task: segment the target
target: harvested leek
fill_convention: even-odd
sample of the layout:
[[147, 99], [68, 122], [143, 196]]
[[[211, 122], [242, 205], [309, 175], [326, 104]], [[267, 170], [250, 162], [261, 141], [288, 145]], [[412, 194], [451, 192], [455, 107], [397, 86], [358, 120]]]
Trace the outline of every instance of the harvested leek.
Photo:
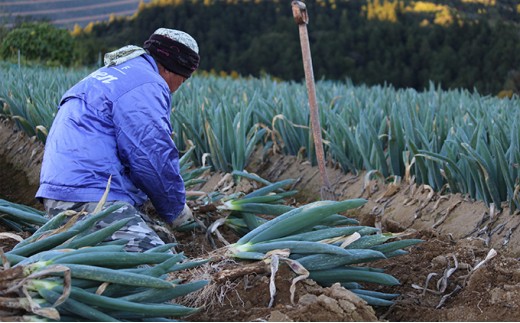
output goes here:
[[369, 304], [379, 306], [389, 306], [397, 295], [381, 293], [363, 289], [360, 283], [366, 282], [387, 285], [396, 285], [400, 283], [397, 279], [374, 268], [359, 267], [355, 265], [382, 259], [399, 254], [404, 248], [421, 242], [421, 239], [406, 239], [386, 242], [400, 236], [392, 234], [380, 234], [376, 228], [360, 226], [354, 221], [342, 226], [330, 226], [329, 217], [338, 217], [340, 213], [363, 206], [367, 201], [363, 199], [353, 199], [341, 201], [320, 201], [308, 204], [288, 211], [271, 220], [264, 223], [246, 234], [235, 243], [226, 247], [233, 258], [270, 261], [270, 255], [277, 254], [277, 251], [288, 250], [290, 261], [295, 261], [309, 272], [309, 277], [323, 286], [329, 286], [338, 282], [355, 293]]
[[[184, 296], [205, 286], [209, 282], [203, 280], [182, 284], [171, 278], [175, 271], [198, 266], [208, 261], [189, 262], [183, 254], [171, 254], [170, 250], [173, 244], [164, 245], [142, 253], [130, 253], [123, 250], [124, 241], [117, 241], [107, 244], [102, 241], [120, 227], [122, 223], [116, 222], [104, 230], [85, 234], [100, 220], [121, 206], [114, 205], [98, 213], [87, 216], [85, 220], [78, 221], [65, 230], [59, 225], [65, 220], [65, 212], [47, 222], [31, 237], [21, 242], [7, 253], [0, 252], [2, 259], [0, 282], [1, 306], [6, 309], [5, 316], [10, 320], [99, 321], [138, 320], [147, 318], [182, 317], [196, 312], [200, 309], [176, 304], [169, 302], [174, 298]], [[7, 301], [4, 295], [9, 296]]]

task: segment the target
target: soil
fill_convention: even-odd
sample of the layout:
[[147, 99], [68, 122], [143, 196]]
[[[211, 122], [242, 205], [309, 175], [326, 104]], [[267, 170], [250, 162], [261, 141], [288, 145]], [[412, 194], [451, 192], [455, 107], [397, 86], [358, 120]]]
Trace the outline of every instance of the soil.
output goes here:
[[[189, 321], [446, 321], [518, 321], [520, 317], [520, 236], [517, 231], [520, 221], [519, 212], [510, 212], [506, 204], [499, 210], [461, 195], [443, 194], [407, 179], [395, 184], [374, 179], [366, 173], [346, 174], [329, 162], [327, 173], [335, 200], [363, 197], [368, 200], [367, 204], [348, 216], [358, 218], [362, 224], [380, 227], [385, 232], [408, 232], [410, 237], [424, 239], [423, 243], [408, 248], [409, 254], [372, 263], [371, 266], [381, 268], [401, 281], [399, 287], [367, 286], [374, 290], [400, 294], [392, 307], [372, 307], [340, 286], [322, 287], [308, 279], [297, 283], [293, 303], [289, 291], [294, 273], [282, 263], [276, 277], [276, 293], [273, 306], [269, 307], [269, 268], [261, 263], [214, 262], [188, 273], [192, 279], [211, 278], [215, 281], [199, 293], [178, 301], [188, 305], [202, 306], [201, 312], [185, 319]], [[34, 198], [44, 145], [14, 130], [12, 123], [4, 121], [0, 126], [0, 197], [18, 203], [38, 206]], [[295, 157], [272, 154], [254, 155], [247, 170], [274, 182], [287, 178], [298, 179], [295, 187], [299, 192], [293, 203], [305, 203], [320, 199], [322, 183], [318, 168]], [[209, 236], [200, 230], [187, 233], [176, 233], [179, 249], [191, 258], [204, 258], [223, 245], [214, 234]], [[226, 187], [230, 190], [244, 190], [248, 185], [221, 182], [225, 174], [210, 174], [206, 183], [196, 189], [208, 192]], [[224, 227], [219, 232], [231, 243], [237, 237]], [[3, 247], [9, 248], [11, 242], [0, 240]], [[197, 217], [207, 217], [209, 213], [195, 212]], [[223, 278], [232, 273], [237, 275]]]

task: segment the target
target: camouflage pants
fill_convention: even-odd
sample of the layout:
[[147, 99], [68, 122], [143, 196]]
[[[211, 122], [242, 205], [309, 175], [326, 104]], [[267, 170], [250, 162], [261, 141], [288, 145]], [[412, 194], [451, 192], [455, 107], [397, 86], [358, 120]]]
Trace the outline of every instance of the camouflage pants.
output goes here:
[[[164, 243], [153, 229], [151, 229], [147, 223], [151, 223], [151, 220], [144, 214], [140, 212], [134, 207], [128, 203], [117, 201], [105, 202], [104, 208], [114, 204], [124, 203], [124, 205], [98, 222], [93, 229], [95, 231], [107, 227], [112, 223], [121, 219], [132, 218], [124, 227], [117, 231], [110, 237], [104, 241], [110, 241], [122, 239], [128, 240], [125, 250], [131, 252], [142, 252], [160, 245], [164, 245]], [[48, 199], [44, 199], [43, 203], [48, 217], [51, 218], [61, 212], [66, 210], [83, 211], [90, 213], [94, 211], [98, 203], [96, 202], [67, 202]]]

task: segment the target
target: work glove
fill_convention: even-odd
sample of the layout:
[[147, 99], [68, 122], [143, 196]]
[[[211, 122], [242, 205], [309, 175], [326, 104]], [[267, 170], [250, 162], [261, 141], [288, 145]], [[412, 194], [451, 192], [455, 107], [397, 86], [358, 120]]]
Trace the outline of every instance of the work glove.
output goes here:
[[172, 230], [173, 229], [177, 228], [194, 221], [193, 215], [191, 209], [187, 206], [189, 205], [185, 204], [183, 209], [177, 218], [170, 223], [169, 226]]

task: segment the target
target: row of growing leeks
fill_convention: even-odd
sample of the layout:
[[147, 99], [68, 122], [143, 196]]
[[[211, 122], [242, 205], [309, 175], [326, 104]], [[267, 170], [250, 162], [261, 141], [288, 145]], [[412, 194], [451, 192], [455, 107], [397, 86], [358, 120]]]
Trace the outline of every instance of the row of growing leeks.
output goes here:
[[[349, 82], [318, 81], [317, 94], [326, 155], [341, 166], [345, 172], [353, 172], [378, 170], [386, 179], [391, 176], [428, 185], [437, 191], [443, 190], [453, 193], [461, 193], [501, 208], [502, 202], [507, 202], [511, 213], [520, 207], [520, 175], [518, 167], [520, 163], [520, 98], [501, 99], [461, 90], [444, 91], [432, 85], [422, 93], [412, 89], [396, 90], [390, 86], [355, 86]], [[278, 152], [291, 155], [303, 154], [312, 162], [315, 157], [312, 135], [309, 130], [309, 117], [304, 84], [275, 81], [267, 77], [260, 79], [227, 79], [195, 75], [172, 98], [172, 125], [176, 132], [174, 139], [181, 150], [187, 150], [190, 141], [196, 145], [194, 160], [200, 161], [205, 154], [213, 170], [227, 172], [244, 170], [255, 147], [261, 144]], [[49, 77], [53, 70], [32, 68], [10, 69], [0, 65], [5, 75], [0, 81], [0, 103], [5, 102], [0, 114], [15, 119], [19, 126], [30, 135], [36, 135], [44, 141], [45, 134], [51, 125], [59, 95], [88, 72], [84, 71], [60, 71], [57, 76]], [[49, 84], [41, 79], [56, 81]]]
[[[501, 208], [506, 200], [511, 213], [520, 208], [520, 174], [517, 166], [520, 162], [520, 121], [520, 98], [507, 99], [480, 96], [465, 90], [444, 91], [432, 85], [424, 93], [413, 90], [396, 90], [388, 86], [367, 87], [328, 81], [317, 82], [317, 90], [326, 156], [341, 166], [345, 172], [352, 172], [377, 170], [385, 178], [398, 177], [409, 183], [427, 184], [435, 190], [466, 194], [470, 197]], [[231, 80], [196, 78], [174, 96], [175, 115], [172, 122], [178, 131], [180, 148], [184, 139], [198, 138], [197, 156], [211, 151], [211, 163], [222, 171], [243, 170], [251, 153], [251, 146], [261, 142], [275, 151], [293, 155], [305, 153], [305, 158], [315, 160], [304, 86], [290, 83], [279, 83], [266, 79]], [[243, 115], [248, 115], [240, 124], [243, 129], [239, 132], [229, 132], [230, 126]], [[244, 153], [244, 164], [232, 163], [232, 155]], [[192, 106], [203, 107], [203, 113], [199, 113]]]

